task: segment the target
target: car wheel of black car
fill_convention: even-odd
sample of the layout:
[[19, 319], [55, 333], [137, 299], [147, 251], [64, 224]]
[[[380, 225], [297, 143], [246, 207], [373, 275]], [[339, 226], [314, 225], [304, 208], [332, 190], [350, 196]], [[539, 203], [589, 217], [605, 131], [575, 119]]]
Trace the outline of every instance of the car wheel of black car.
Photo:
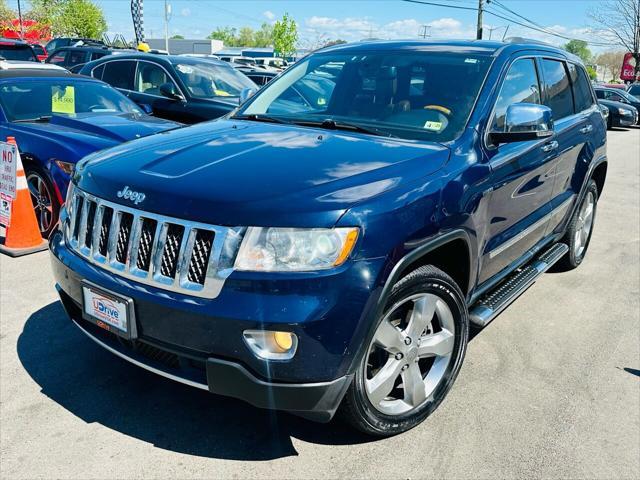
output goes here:
[[447, 274], [432, 266], [424, 266], [407, 275], [394, 286], [384, 314], [377, 324], [375, 332], [355, 373], [354, 381], [347, 392], [340, 411], [344, 419], [363, 432], [377, 436], [390, 436], [409, 430], [423, 421], [438, 407], [455, 381], [465, 354], [468, 337], [468, 314], [463, 294], [458, 286]]
[[33, 166], [26, 169], [26, 176], [29, 190], [41, 233], [44, 238], [48, 238], [55, 227], [58, 218], [60, 206], [55, 191], [53, 184], [47, 174], [39, 167]]
[[580, 206], [576, 211], [569, 225], [564, 241], [569, 247], [569, 251], [559, 263], [562, 270], [570, 270], [579, 266], [585, 257], [592, 235], [596, 212], [598, 197], [598, 193], [597, 186], [594, 180], [590, 180]]

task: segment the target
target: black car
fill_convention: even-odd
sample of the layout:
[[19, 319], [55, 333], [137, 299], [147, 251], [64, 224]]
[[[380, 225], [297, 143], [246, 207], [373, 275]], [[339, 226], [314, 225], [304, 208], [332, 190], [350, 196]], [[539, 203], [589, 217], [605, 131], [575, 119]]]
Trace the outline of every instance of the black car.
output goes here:
[[276, 77], [280, 72], [272, 71], [267, 70], [263, 68], [257, 68], [249, 66], [235, 66], [235, 69], [240, 72], [241, 72], [250, 79], [257, 85], [260, 87], [266, 84]]
[[637, 124], [639, 121], [638, 109], [626, 103], [619, 102], [610, 100], [598, 99], [599, 106], [600, 105], [607, 108], [609, 112], [608, 118], [606, 119], [607, 123], [607, 128], [610, 129], [616, 127], [628, 127]]
[[112, 49], [99, 44], [93, 44], [89, 45], [85, 45], [65, 47], [59, 48], [52, 52], [44, 63], [51, 63], [65, 68], [74, 73], [78, 73], [85, 64], [94, 60], [120, 52], [128, 53], [131, 51], [125, 50]]
[[246, 89], [257, 89], [256, 84], [225, 62], [194, 57], [141, 53], [106, 57], [88, 64], [81, 69], [80, 73], [100, 79], [117, 88], [147, 111], [152, 112], [155, 116], [185, 123], [194, 123], [214, 119], [229, 113], [238, 106], [241, 92]]
[[640, 99], [640, 83], [634, 83], [628, 86], [627, 93], [631, 94], [630, 95], [634, 96], [639, 99]]
[[606, 100], [621, 103], [633, 107], [640, 112], [640, 99], [636, 97], [624, 90], [620, 89], [601, 87], [597, 85], [594, 89], [598, 100]]
[[31, 45], [25, 42], [19, 40], [13, 39], [0, 38], [0, 58], [6, 60], [29, 61], [38, 62], [38, 58]]
[[91, 39], [79, 37], [59, 37], [51, 40], [46, 44], [45, 48], [48, 52], [52, 52], [62, 47], [72, 46], [76, 46], [80, 44], [95, 44], [104, 45], [104, 43], [98, 40]]

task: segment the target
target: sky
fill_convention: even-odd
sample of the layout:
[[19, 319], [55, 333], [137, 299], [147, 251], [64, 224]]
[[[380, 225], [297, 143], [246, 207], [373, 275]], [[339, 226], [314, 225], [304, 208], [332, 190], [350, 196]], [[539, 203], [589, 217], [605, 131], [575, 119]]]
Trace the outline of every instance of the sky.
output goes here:
[[[229, 26], [239, 28], [246, 26], [257, 28], [264, 22], [272, 23], [287, 12], [298, 22], [301, 49], [317, 47], [329, 40], [338, 39], [354, 41], [369, 37], [382, 38], [418, 38], [426, 25], [430, 38], [475, 38], [477, 11], [412, 3], [399, 0], [194, 0], [169, 0], [172, 12], [169, 27], [170, 35], [182, 35], [186, 38], [204, 38], [217, 27]], [[593, 26], [587, 12], [598, 4], [598, 0], [497, 0], [504, 6], [538, 24], [568, 37], [590, 40], [603, 40], [592, 33]], [[130, 0], [93, 0], [104, 10], [110, 34], [122, 33], [128, 38], [134, 38], [130, 10]], [[485, 13], [484, 21], [485, 29], [493, 28], [492, 38], [501, 38], [509, 24], [508, 36], [523, 36], [561, 44], [567, 40], [530, 30]], [[160, 38], [164, 36], [163, 0], [144, 0], [144, 22], [146, 38]], [[429, 0], [438, 3], [467, 8], [477, 8], [478, 0]], [[488, 9], [504, 15], [509, 15], [497, 5], [489, 3]], [[592, 45], [591, 50], [596, 52], [608, 49], [608, 47]], [[8, 4], [15, 8], [17, 0], [8, 0]], [[485, 30], [485, 38], [489, 37], [489, 31]]]

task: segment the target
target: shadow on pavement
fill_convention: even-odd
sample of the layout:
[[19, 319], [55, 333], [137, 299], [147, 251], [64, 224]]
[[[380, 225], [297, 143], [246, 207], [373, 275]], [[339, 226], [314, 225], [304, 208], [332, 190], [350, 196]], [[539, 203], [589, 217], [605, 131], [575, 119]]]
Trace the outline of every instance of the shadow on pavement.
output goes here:
[[339, 422], [316, 424], [287, 414], [258, 409], [237, 400], [213, 395], [163, 378], [132, 365], [97, 346], [68, 320], [59, 302], [54, 302], [33, 313], [29, 318], [18, 340], [17, 351], [22, 364], [33, 380], [39, 384], [43, 393], [73, 414], [88, 423], [97, 422], [111, 429], [152, 444], [159, 448], [196, 456], [238, 460], [264, 460], [297, 455], [291, 438], [298, 438], [307, 442], [336, 445], [364, 443], [373, 439], [353, 431]]

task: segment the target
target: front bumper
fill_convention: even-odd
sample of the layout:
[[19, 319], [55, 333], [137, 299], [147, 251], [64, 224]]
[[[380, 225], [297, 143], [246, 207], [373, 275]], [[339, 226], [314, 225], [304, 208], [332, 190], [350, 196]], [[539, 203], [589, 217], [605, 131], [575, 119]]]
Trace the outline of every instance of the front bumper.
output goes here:
[[[217, 299], [201, 299], [154, 289], [119, 277], [88, 263], [67, 248], [60, 234], [56, 232], [50, 240], [52, 264], [61, 300], [69, 316], [82, 331], [111, 352], [141, 367], [177, 381], [215, 393], [241, 399], [257, 407], [288, 411], [318, 421], [327, 421], [331, 419], [351, 381], [353, 363], [367, 330], [368, 318], [377, 302], [380, 290], [375, 285], [383, 264], [383, 260], [351, 262], [349, 266], [333, 275], [293, 280], [272, 278], [268, 281], [252, 282], [242, 275], [230, 277]], [[134, 341], [124, 340], [82, 319], [81, 280], [87, 280], [134, 300], [139, 338]], [[265, 361], [254, 356], [241, 339], [243, 330], [257, 328], [288, 330], [298, 334], [299, 346], [295, 357], [289, 361]]]

